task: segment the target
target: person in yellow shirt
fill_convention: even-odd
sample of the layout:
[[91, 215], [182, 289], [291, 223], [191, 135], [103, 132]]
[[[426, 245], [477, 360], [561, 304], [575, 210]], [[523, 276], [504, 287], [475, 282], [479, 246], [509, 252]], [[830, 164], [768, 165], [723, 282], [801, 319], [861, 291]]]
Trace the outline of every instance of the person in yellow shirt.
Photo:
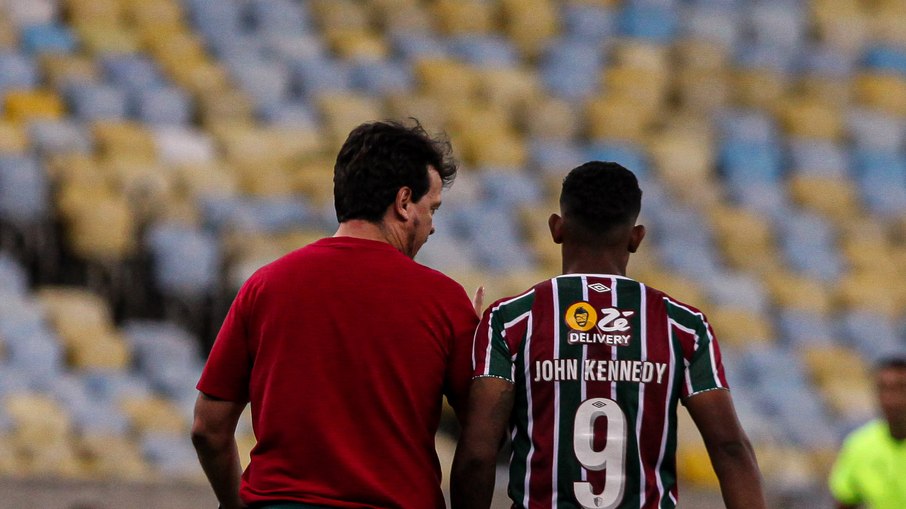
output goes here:
[[861, 507], [868, 509], [906, 509], [906, 351], [884, 357], [876, 364], [875, 375], [879, 404], [883, 417], [868, 423], [852, 432], [846, 439], [830, 474], [829, 487], [838, 509], [853, 509]]

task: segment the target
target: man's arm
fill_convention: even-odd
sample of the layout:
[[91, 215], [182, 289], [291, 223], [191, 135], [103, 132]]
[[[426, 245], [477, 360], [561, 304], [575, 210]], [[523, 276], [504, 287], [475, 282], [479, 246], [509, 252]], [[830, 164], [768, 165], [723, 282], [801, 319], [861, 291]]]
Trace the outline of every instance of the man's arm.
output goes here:
[[684, 403], [702, 436], [714, 469], [719, 481], [723, 498], [727, 509], [762, 509], [766, 507], [762, 486], [761, 477], [753, 449], [738, 420], [729, 391], [718, 389], [691, 395]]
[[466, 417], [462, 433], [458, 442], [452, 466], [451, 479], [451, 501], [452, 509], [487, 509], [492, 501], [496, 476], [496, 461], [509, 421], [514, 399], [514, 388], [512, 382], [494, 377], [482, 377], [473, 379], [470, 390]]
[[195, 407], [191, 437], [201, 465], [222, 508], [227, 509], [239, 509], [245, 507], [239, 497], [241, 470], [238, 449], [235, 439], [235, 430], [245, 404], [216, 399], [200, 392]]

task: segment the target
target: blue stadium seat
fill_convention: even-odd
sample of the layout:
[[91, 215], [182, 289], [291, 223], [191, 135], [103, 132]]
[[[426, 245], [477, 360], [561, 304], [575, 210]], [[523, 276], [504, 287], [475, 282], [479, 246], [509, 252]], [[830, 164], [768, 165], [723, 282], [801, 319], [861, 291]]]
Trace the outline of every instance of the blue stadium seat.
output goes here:
[[579, 100], [587, 98], [597, 92], [601, 85], [601, 72], [604, 61], [604, 55], [600, 47], [587, 41], [575, 41], [567, 39], [554, 39], [545, 48], [539, 69], [541, 82], [550, 93], [554, 96], [569, 100]]
[[849, 156], [843, 147], [830, 141], [806, 139], [790, 139], [789, 144], [789, 155], [791, 172], [797, 175], [806, 175], [826, 177], [840, 179], [845, 179], [849, 174]]
[[405, 61], [413, 62], [425, 58], [444, 58], [449, 56], [450, 50], [445, 40], [441, 40], [429, 34], [406, 32], [396, 32], [391, 35], [391, 46], [396, 54]]
[[902, 149], [906, 140], [906, 121], [892, 113], [866, 109], [850, 108], [847, 112], [847, 131], [856, 148], [864, 150], [876, 150], [884, 152], [894, 153]]
[[781, 148], [776, 144], [733, 139], [726, 139], [719, 144], [718, 151], [718, 165], [719, 171], [730, 184], [746, 185], [759, 183], [775, 185], [779, 183], [783, 175], [783, 164]]
[[531, 165], [544, 174], [561, 174], [587, 161], [586, 157], [581, 147], [572, 141], [562, 140], [555, 140], [535, 139], [530, 141], [529, 146]]
[[501, 36], [485, 36], [468, 35], [453, 38], [448, 42], [452, 55], [463, 61], [476, 67], [487, 68], [514, 67], [518, 65], [519, 59], [516, 50], [510, 42]]
[[317, 112], [308, 102], [298, 99], [291, 99], [263, 105], [256, 110], [261, 119], [270, 125], [275, 126], [289, 126], [310, 127], [315, 128], [321, 123]]
[[357, 89], [363, 91], [370, 95], [383, 96], [399, 93], [409, 92], [413, 89], [414, 79], [411, 68], [406, 62], [388, 61], [374, 61], [363, 61], [354, 63], [351, 72], [351, 83]]
[[207, 38], [217, 34], [235, 34], [241, 32], [245, 24], [240, 3], [235, 0], [220, 0], [213, 2], [206, 0], [186, 0], [187, 10], [191, 21]]
[[831, 224], [824, 218], [815, 214], [797, 211], [787, 217], [785, 222], [779, 226], [778, 230], [781, 234], [780, 243], [785, 259], [793, 269], [809, 276], [828, 282], [837, 281], [844, 271], [844, 264], [840, 252], [835, 248], [836, 234]]
[[47, 174], [43, 166], [36, 158], [22, 155], [0, 155], [0, 219], [10, 223], [22, 226], [35, 224], [48, 219], [50, 211], [50, 189]]
[[807, 10], [800, 2], [788, 0], [768, 0], [760, 2], [746, 4], [746, 23], [751, 36], [750, 44], [757, 46], [784, 49], [787, 54], [789, 49], [797, 50], [802, 45], [809, 27], [806, 21]]
[[259, 59], [251, 60], [244, 58], [227, 58], [226, 62], [232, 76], [241, 88], [254, 100], [256, 105], [264, 105], [276, 103], [289, 97], [291, 90], [291, 72], [288, 66], [281, 62], [271, 62]]
[[150, 126], [168, 125], [188, 125], [192, 121], [194, 113], [194, 106], [188, 94], [182, 90], [171, 86], [163, 86], [156, 88], [151, 88], [135, 92], [132, 98], [131, 112], [137, 119]]
[[587, 160], [609, 161], [618, 163], [634, 172], [641, 181], [650, 176], [649, 163], [646, 155], [641, 149], [630, 143], [608, 142], [595, 142], [584, 147], [586, 161]]
[[842, 51], [828, 46], [806, 45], [796, 60], [796, 70], [807, 76], [815, 76], [832, 79], [846, 79], [851, 76], [856, 68], [856, 62], [854, 58]]
[[187, 477], [199, 477], [201, 473], [196, 454], [187, 434], [160, 433], [148, 433], [141, 438], [141, 446], [143, 454], [156, 468], [162, 475], [176, 479], [183, 479]]
[[777, 320], [778, 329], [782, 338], [789, 344], [797, 348], [814, 345], [831, 346], [839, 336], [835, 328], [835, 323], [826, 315], [804, 310], [782, 309], [778, 311]]
[[161, 87], [166, 82], [154, 62], [146, 56], [141, 54], [113, 53], [101, 57], [100, 62], [106, 81], [119, 88], [132, 92]]
[[617, 16], [613, 10], [605, 6], [577, 3], [567, 3], [560, 8], [564, 27], [562, 32], [565, 38], [581, 41], [604, 43], [617, 33]]
[[38, 119], [29, 123], [27, 130], [33, 145], [39, 155], [44, 156], [73, 153], [87, 154], [93, 150], [93, 139], [87, 126], [70, 119], [62, 120], [52, 120]]
[[312, 25], [311, 16], [307, 9], [308, 4], [289, 0], [251, 0], [247, 6], [247, 13], [251, 27], [258, 34], [274, 33], [279, 34], [302, 34], [310, 31]]
[[687, 8], [684, 13], [683, 20], [680, 30], [681, 34], [692, 39], [708, 41], [718, 44], [722, 47], [731, 50], [737, 47], [738, 42], [743, 35], [740, 25], [741, 12], [734, 8], [718, 8], [708, 5], [694, 5]]
[[8, 294], [12, 298], [24, 296], [28, 288], [28, 275], [22, 265], [14, 258], [6, 253], [0, 252], [0, 294]]
[[479, 175], [480, 188], [484, 191], [483, 196], [489, 204], [512, 208], [533, 203], [538, 203], [543, 197], [543, 191], [538, 181], [531, 175], [525, 172], [504, 170], [498, 171], [492, 168], [484, 168]]
[[861, 62], [862, 66], [873, 71], [894, 73], [902, 76], [906, 76], [906, 49], [890, 45], [874, 45], [865, 49]]
[[883, 353], [903, 348], [906, 344], [902, 329], [898, 327], [896, 322], [889, 317], [869, 309], [855, 309], [847, 312], [840, 318], [840, 328], [848, 344], [860, 352], [865, 359], [873, 361]]
[[300, 60], [322, 59], [326, 57], [328, 52], [322, 39], [314, 35], [307, 34], [295, 35], [278, 33], [274, 34], [267, 34], [259, 38], [262, 42], [262, 50], [265, 57], [278, 61], [289, 62]]
[[861, 196], [868, 209], [882, 217], [889, 216], [893, 217], [906, 212], [906, 159], [896, 152], [887, 150], [856, 149], [853, 155], [853, 165], [856, 171], [856, 181], [859, 186]]
[[126, 118], [128, 110], [126, 91], [112, 85], [84, 83], [70, 86], [65, 94], [68, 103], [74, 115], [80, 120], [92, 121], [97, 120], [121, 120]]
[[328, 91], [349, 91], [352, 87], [352, 67], [350, 63], [331, 59], [298, 59], [291, 62], [292, 76], [292, 85], [295, 92], [309, 98], [315, 97], [318, 93]]
[[732, 272], [722, 271], [702, 282], [710, 301], [719, 306], [742, 308], [757, 312], [764, 312], [768, 311], [769, 304], [766, 290], [760, 279], [751, 274], [740, 272]]
[[648, 40], [655, 43], [668, 44], [676, 37], [679, 26], [678, 14], [674, 6], [664, 3], [658, 4], [634, 3], [630, 2], [624, 5], [618, 15], [618, 25], [620, 34], [624, 36]]
[[39, 80], [38, 71], [34, 62], [30, 57], [20, 53], [0, 50], [0, 96], [12, 89], [31, 89], [37, 87]]
[[152, 390], [171, 398], [177, 398], [182, 393], [181, 386], [185, 384], [185, 380], [196, 379], [200, 376], [202, 365], [198, 342], [189, 332], [173, 323], [145, 321], [131, 321], [123, 325], [122, 329], [127, 341], [135, 354], [136, 368], [150, 382]]
[[[217, 239], [210, 233], [174, 224], [155, 224], [148, 233], [144, 243], [153, 257], [153, 280], [162, 293], [167, 296], [196, 301], [210, 295], [219, 287], [219, 277], [223, 256]], [[191, 259], [194, 263], [184, 263]]]
[[517, 224], [510, 209], [483, 204], [455, 211], [457, 223], [471, 243], [476, 261], [483, 267], [492, 272], [515, 271], [531, 267], [534, 261], [529, 249], [523, 245]]
[[55, 23], [32, 25], [23, 28], [20, 37], [20, 44], [23, 50], [32, 55], [36, 55], [48, 53], [72, 53], [77, 47], [77, 40], [71, 29], [65, 26]]

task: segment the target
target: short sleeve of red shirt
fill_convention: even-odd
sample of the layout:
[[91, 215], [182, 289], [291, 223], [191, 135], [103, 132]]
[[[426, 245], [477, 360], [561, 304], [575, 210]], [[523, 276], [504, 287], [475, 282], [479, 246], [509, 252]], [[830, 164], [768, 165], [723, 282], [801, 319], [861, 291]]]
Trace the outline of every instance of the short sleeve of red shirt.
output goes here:
[[251, 368], [251, 361], [246, 323], [246, 317], [254, 283], [253, 277], [241, 288], [226, 317], [215, 341], [196, 388], [205, 394], [216, 398], [241, 403], [248, 402], [248, 391]]
[[471, 356], [473, 339], [478, 320], [467, 294], [461, 286], [451, 281], [450, 288], [450, 297], [446, 300], [451, 321], [452, 335], [445, 386], [445, 394], [451, 406], [458, 412], [464, 408], [471, 378]]

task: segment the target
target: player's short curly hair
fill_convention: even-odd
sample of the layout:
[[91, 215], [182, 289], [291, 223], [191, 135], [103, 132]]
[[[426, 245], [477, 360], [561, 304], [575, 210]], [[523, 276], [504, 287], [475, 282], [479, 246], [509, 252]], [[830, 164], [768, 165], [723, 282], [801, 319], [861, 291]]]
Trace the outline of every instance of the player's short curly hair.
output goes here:
[[594, 239], [605, 240], [616, 226], [633, 225], [640, 211], [642, 193], [635, 175], [629, 170], [617, 163], [612, 162], [590, 161], [575, 168], [564, 178], [560, 198], [560, 205], [565, 219], [582, 229], [588, 242]]
[[361, 219], [376, 223], [380, 221], [387, 209], [393, 202], [400, 187], [410, 187], [414, 201], [418, 201], [428, 192], [430, 185], [429, 166], [438, 172], [445, 187], [451, 184], [455, 178], [457, 167], [451, 156], [450, 142], [442, 138], [431, 138], [417, 120], [413, 119], [414, 125], [408, 126], [392, 121], [371, 122], [360, 125], [351, 131], [338, 154], [334, 168], [334, 200], [338, 222], [343, 222], [354, 219]]

